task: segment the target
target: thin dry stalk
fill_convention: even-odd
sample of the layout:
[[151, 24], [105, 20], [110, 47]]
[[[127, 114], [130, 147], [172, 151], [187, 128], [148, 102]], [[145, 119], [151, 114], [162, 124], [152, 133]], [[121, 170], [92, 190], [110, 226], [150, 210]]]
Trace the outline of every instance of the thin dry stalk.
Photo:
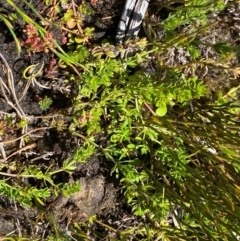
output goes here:
[[[33, 88], [35, 85], [37, 86], [44, 89], [51, 89], [51, 87], [46, 86], [39, 83], [36, 79], [37, 76], [40, 75], [44, 66], [44, 63], [42, 63], [39, 70], [35, 71], [37, 67], [40, 64], [32, 65], [26, 68], [23, 74], [23, 75], [28, 81], [20, 98], [19, 99], [19, 103], [26, 94], [31, 84], [32, 84]], [[30, 75], [28, 78], [26, 75], [27, 70], [29, 73], [30, 71]]]
[[[7, 86], [1, 78], [0, 79], [0, 87], [3, 95], [7, 104], [11, 106], [16, 112], [20, 120], [21, 119], [27, 119], [25, 114], [20, 105], [17, 97], [16, 94], [13, 75], [11, 68], [10, 68], [8, 63], [2, 54], [0, 52], [0, 58], [3, 64], [3, 69], [6, 74], [7, 80]], [[5, 92], [4, 88], [6, 89], [8, 93], [11, 93], [11, 96], [14, 102], [14, 104], [9, 100]], [[22, 135], [27, 132], [27, 126], [26, 126], [22, 128], [21, 133]], [[24, 139], [20, 139], [20, 144], [19, 148], [22, 148], [24, 145]]]
[[[12, 71], [3, 55], [0, 52], [0, 57], [4, 65], [4, 70], [7, 76], [7, 80], [9, 89], [16, 106], [15, 111], [17, 107], [17, 111], [18, 109], [17, 113], [19, 116], [19, 118], [26, 118], [26, 116], [19, 103], [18, 99], [16, 95], [15, 89], [14, 80], [13, 76]], [[2, 79], [1, 78], [1, 83], [3, 83]]]

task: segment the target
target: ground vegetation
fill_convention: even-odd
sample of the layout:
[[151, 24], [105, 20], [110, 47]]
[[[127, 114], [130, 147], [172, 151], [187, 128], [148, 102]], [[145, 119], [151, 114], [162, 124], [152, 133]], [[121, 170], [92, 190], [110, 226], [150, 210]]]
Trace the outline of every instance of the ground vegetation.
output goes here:
[[1, 63], [0, 82], [0, 240], [7, 240], [159, 240], [240, 240], [240, 204], [239, 200], [240, 182], [239, 144], [240, 6], [239, 1], [205, 0], [173, 1], [150, 1], [138, 38], [128, 40], [121, 44], [115, 42], [116, 29], [124, 6], [124, 1], [102, 0], [49, 0], [43, 1], [7, 0], [0, 2], [0, 59]]

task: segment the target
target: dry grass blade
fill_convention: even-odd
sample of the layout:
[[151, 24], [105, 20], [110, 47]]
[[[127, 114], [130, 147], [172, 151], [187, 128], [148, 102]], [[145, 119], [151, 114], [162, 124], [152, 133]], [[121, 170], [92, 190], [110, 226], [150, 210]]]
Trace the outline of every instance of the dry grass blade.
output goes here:
[[[6, 73], [7, 83], [8, 87], [7, 88], [5, 84], [1, 77], [0, 80], [0, 87], [5, 99], [6, 103], [10, 105], [16, 112], [20, 120], [21, 119], [27, 119], [25, 114], [19, 103], [18, 99], [16, 95], [14, 80], [12, 71], [8, 63], [2, 54], [0, 52], [0, 58], [3, 64], [3, 68], [5, 73]], [[14, 102], [14, 104], [9, 100], [4, 90], [4, 86], [6, 90], [7, 89], [8, 93], [11, 93], [11, 96]], [[24, 134], [27, 130], [27, 126], [26, 126], [22, 128], [21, 133], [22, 134]], [[24, 141], [25, 140], [21, 139], [19, 148], [22, 148], [24, 145]]]
[[[26, 116], [19, 103], [18, 99], [16, 95], [14, 84], [14, 80], [13, 76], [12, 71], [3, 55], [0, 52], [0, 57], [4, 65], [3, 67], [7, 77], [8, 87], [10, 90], [10, 92], [15, 103], [16, 107], [12, 104], [11, 105], [16, 111], [20, 119], [21, 118], [26, 117]], [[1, 82], [3, 82], [2, 80], [1, 78]], [[8, 102], [9, 104], [9, 101]]]

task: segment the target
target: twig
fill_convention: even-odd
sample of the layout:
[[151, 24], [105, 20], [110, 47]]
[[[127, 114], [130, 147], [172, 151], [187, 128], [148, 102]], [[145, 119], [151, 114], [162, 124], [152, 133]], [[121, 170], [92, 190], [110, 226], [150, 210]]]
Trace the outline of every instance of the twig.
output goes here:
[[24, 134], [19, 137], [12, 140], [4, 141], [3, 140], [2, 144], [6, 144], [14, 142], [16, 142], [16, 141], [21, 139], [22, 138], [23, 138], [28, 135], [36, 131], [49, 129], [54, 127], [39, 127], [41, 128], [37, 128], [30, 131]]
[[28, 145], [23, 147], [23, 148], [20, 149], [16, 151], [8, 156], [4, 158], [4, 162], [5, 161], [12, 157], [13, 156], [18, 155], [16, 154], [21, 154], [21, 152], [31, 149], [35, 148], [37, 146], [36, 143], [32, 143]]

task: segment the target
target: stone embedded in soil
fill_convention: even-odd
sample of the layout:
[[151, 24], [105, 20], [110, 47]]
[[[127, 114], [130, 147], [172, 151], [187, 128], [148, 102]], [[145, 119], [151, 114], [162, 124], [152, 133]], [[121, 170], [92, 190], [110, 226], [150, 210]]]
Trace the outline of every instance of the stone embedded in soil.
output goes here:
[[70, 196], [70, 198], [64, 197], [61, 198], [59, 203], [56, 204], [53, 208], [54, 217], [57, 222], [62, 222], [67, 216], [74, 215], [77, 221], [95, 214], [100, 214], [104, 209], [104, 213], [114, 208], [115, 204], [114, 199], [115, 199], [116, 191], [113, 186], [106, 183], [104, 178], [102, 175], [90, 178], [80, 178], [79, 181], [80, 187], [80, 191], [77, 192]]

